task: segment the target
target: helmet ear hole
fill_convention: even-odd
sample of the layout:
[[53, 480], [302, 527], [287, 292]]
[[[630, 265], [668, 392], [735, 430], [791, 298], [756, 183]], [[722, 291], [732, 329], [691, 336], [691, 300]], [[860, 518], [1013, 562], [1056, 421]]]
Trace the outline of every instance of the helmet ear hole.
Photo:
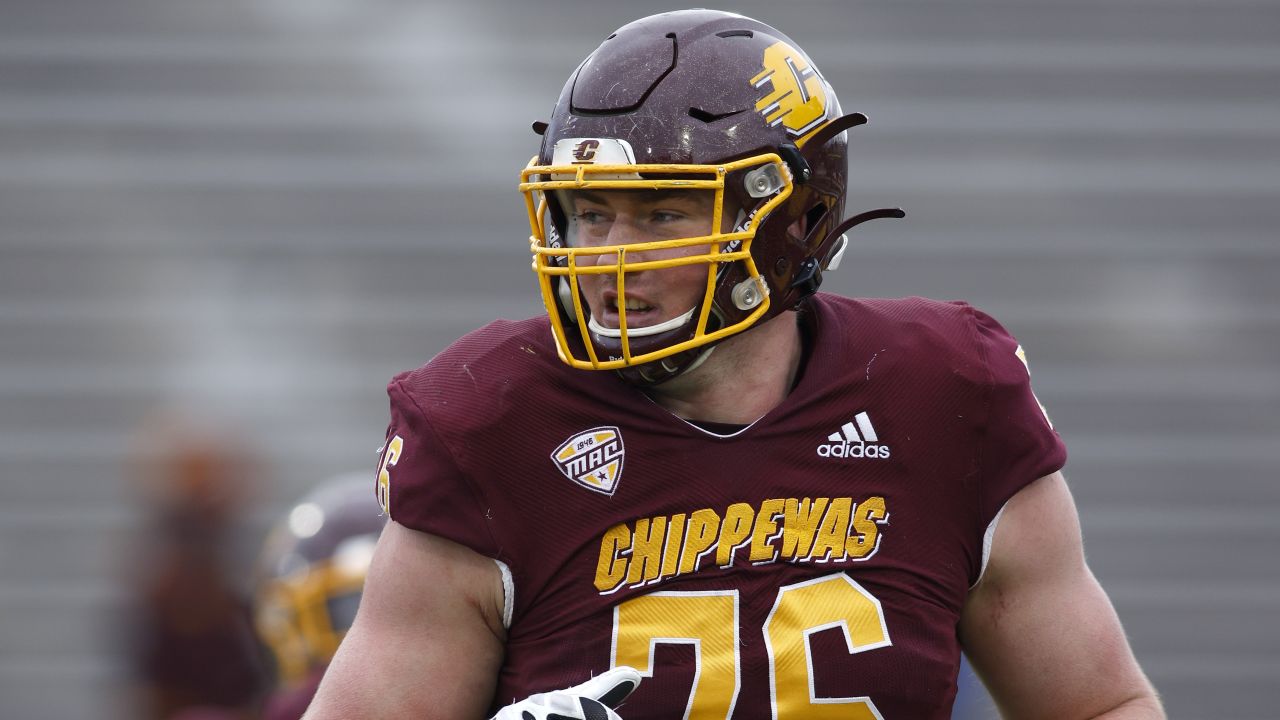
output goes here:
[[806, 247], [812, 247], [815, 239], [821, 239], [817, 233], [822, 227], [823, 223], [829, 213], [829, 209], [825, 204], [817, 203], [806, 212], [803, 217], [803, 222], [804, 226], [802, 231]]

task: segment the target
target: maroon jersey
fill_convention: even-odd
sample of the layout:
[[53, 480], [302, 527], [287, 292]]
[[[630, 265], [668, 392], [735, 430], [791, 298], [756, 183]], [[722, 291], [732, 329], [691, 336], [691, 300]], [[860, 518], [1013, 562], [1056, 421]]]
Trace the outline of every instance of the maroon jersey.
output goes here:
[[514, 582], [514, 604], [495, 708], [535, 693], [574, 685], [614, 665], [631, 665], [647, 677], [619, 712], [626, 720], [686, 718], [949, 718], [960, 658], [956, 627], [965, 596], [983, 568], [983, 534], [1004, 503], [1024, 485], [1063, 466], [1066, 452], [1034, 398], [1018, 343], [994, 320], [967, 305], [918, 299], [858, 300], [818, 294], [802, 314], [808, 357], [796, 385], [785, 401], [747, 428], [720, 436], [677, 418], [610, 373], [572, 370], [558, 360], [546, 319], [494, 323], [463, 338], [422, 368], [399, 376], [389, 384], [392, 415], [379, 490], [394, 521], [451, 539], [508, 565]]

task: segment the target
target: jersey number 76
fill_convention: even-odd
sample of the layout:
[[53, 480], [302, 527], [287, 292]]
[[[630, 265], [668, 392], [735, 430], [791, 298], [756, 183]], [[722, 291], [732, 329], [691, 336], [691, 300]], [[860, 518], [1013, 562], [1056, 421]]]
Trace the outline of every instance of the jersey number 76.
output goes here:
[[[870, 697], [814, 697], [809, 636], [821, 630], [841, 628], [850, 654], [891, 645], [881, 602], [843, 572], [780, 587], [771, 611], [761, 630], [770, 663], [770, 698], [773, 718], [803, 718], [817, 720], [881, 720], [881, 716]], [[657, 592], [625, 601], [615, 608], [613, 635], [612, 666], [629, 665], [645, 676], [653, 675], [654, 651], [659, 644], [692, 644], [697, 665], [692, 689], [683, 716], [687, 720], [725, 720], [731, 716], [740, 688], [738, 590]]]

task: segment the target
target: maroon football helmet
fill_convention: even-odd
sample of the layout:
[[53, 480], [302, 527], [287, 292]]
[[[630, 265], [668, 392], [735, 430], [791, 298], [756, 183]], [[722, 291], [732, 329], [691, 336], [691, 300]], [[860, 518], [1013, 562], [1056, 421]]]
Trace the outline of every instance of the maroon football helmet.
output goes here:
[[[847, 171], [846, 129], [867, 121], [862, 114], [843, 115], [832, 88], [799, 46], [774, 28], [741, 15], [711, 10], [687, 10], [656, 15], [631, 22], [608, 37], [568, 78], [549, 123], [534, 124], [543, 136], [541, 151], [523, 171], [521, 187], [530, 217], [534, 266], [563, 361], [577, 368], [616, 370], [634, 384], [657, 384], [693, 367], [721, 340], [792, 308], [818, 288], [824, 269], [834, 268], [847, 243], [844, 233], [858, 223], [876, 217], [902, 217], [899, 209], [876, 210], [846, 220], [843, 213]], [[573, 192], [632, 189], [704, 191], [716, 194], [711, 233], [703, 237], [591, 247], [576, 241], [569, 196]], [[620, 297], [618, 329], [596, 324], [577, 283], [586, 274], [612, 275], [621, 296], [628, 274], [705, 263], [708, 285], [701, 301], [676, 318], [647, 327], [629, 327]], [[685, 253], [677, 260], [635, 260], [637, 254], [676, 248]]]
[[254, 605], [255, 624], [260, 638], [271, 651], [278, 686], [286, 688], [304, 682], [314, 671], [327, 665], [354, 618], [376, 541], [386, 521], [376, 500], [369, 473], [359, 472], [334, 478], [314, 490], [289, 509], [269, 534], [259, 558]]

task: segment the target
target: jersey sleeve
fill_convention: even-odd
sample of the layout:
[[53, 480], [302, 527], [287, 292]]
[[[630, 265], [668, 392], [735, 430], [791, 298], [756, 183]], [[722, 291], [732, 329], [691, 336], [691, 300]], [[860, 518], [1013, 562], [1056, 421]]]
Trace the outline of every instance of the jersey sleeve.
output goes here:
[[985, 528], [1009, 499], [1020, 490], [1035, 480], [1062, 468], [1066, 459], [1066, 448], [1031, 388], [1029, 370], [1022, 347], [995, 319], [976, 309], [972, 309], [975, 322], [977, 349], [987, 371], [988, 386], [978, 429], [979, 511], [981, 526]]
[[378, 498], [391, 519], [409, 528], [449, 539], [490, 557], [497, 556], [484, 503], [471, 480], [459, 466], [454, 455], [431, 420], [397, 376], [388, 386], [391, 415], [378, 476]]

